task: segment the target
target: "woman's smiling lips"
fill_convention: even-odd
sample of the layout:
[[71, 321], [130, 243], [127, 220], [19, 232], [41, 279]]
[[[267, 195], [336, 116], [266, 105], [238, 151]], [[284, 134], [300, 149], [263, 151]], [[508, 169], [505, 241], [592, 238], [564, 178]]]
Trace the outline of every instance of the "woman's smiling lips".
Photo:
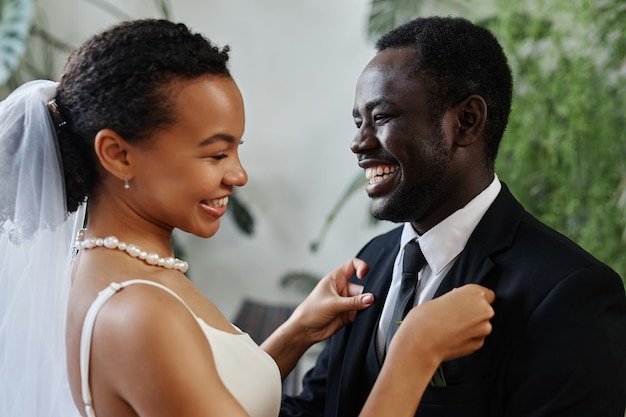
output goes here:
[[200, 204], [203, 209], [211, 214], [215, 216], [220, 217], [226, 212], [228, 201], [228, 196], [210, 200], [203, 200]]

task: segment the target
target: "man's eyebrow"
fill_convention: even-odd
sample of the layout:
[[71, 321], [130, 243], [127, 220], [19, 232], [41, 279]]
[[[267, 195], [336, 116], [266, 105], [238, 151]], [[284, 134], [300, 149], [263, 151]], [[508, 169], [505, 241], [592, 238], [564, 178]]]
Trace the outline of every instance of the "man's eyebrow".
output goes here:
[[220, 141], [225, 142], [230, 144], [235, 142], [236, 140], [234, 136], [226, 134], [217, 134], [212, 136], [201, 141], [198, 145], [200, 147], [206, 146]]
[[[388, 105], [393, 104], [389, 99], [385, 98], [377, 98], [379, 99], [372, 100], [366, 103], [365, 108], [368, 111], [372, 111], [373, 109], [382, 105]], [[353, 110], [353, 117], [357, 117], [360, 115], [357, 109], [355, 107]]]

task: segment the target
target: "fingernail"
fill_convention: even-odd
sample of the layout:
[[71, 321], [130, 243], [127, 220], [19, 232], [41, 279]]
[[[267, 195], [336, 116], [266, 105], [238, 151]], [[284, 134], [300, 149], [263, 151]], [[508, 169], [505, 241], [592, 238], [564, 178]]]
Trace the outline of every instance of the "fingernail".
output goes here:
[[364, 304], [369, 304], [373, 303], [374, 298], [372, 294], [366, 294], [362, 296], [362, 300]]

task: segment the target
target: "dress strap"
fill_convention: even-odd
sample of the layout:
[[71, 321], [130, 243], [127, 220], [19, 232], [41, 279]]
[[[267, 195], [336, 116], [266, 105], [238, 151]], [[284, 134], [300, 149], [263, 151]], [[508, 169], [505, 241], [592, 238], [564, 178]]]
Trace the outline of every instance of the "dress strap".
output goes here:
[[81, 334], [80, 349], [80, 361], [81, 387], [82, 399], [85, 405], [85, 412], [87, 417], [97, 417], [92, 406], [92, 398], [89, 383], [89, 370], [91, 347], [93, 329], [97, 315], [104, 304], [116, 293], [127, 286], [135, 284], [145, 284], [160, 288], [167, 292], [180, 301], [195, 318], [196, 316], [190, 308], [180, 296], [167, 287], [161, 284], [146, 280], [137, 279], [125, 281], [121, 283], [114, 282], [98, 293], [97, 297], [90, 307], [85, 317]]

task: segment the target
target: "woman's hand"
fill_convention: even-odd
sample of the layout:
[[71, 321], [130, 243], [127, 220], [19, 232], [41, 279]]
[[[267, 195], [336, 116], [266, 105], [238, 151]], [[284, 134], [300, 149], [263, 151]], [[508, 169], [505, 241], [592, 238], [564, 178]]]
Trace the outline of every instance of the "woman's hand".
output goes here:
[[452, 291], [438, 298], [424, 303], [409, 311], [392, 340], [381, 371], [359, 417], [376, 417], [384, 415], [401, 416], [414, 416], [424, 391], [440, 363], [445, 360], [449, 360], [472, 353], [481, 347], [492, 329], [489, 320], [495, 315], [491, 305], [496, 297], [493, 291], [475, 284], [469, 284]]
[[427, 349], [431, 352], [433, 359], [440, 362], [460, 357], [473, 352], [482, 347], [485, 339], [491, 332], [492, 328], [490, 320], [494, 315], [494, 311], [491, 305], [495, 298], [494, 292], [477, 284], [470, 284], [456, 288], [440, 297], [424, 303], [410, 310], [402, 322], [398, 331], [392, 340], [389, 352], [391, 354], [394, 347], [404, 352], [415, 347], [419, 347], [420, 351]]
[[351, 276], [356, 275], [359, 279], [363, 277], [367, 271], [367, 263], [354, 257], [334, 271], [323, 277], [310, 294], [294, 311], [288, 320], [284, 323], [262, 344], [262, 348], [273, 357], [279, 367], [283, 379], [291, 371], [301, 356], [310, 346], [329, 337], [346, 324], [353, 320], [357, 312], [371, 305], [374, 299], [372, 294], [362, 294], [362, 286], [347, 282]]
[[289, 320], [293, 325], [298, 327], [300, 332], [308, 337], [311, 344], [324, 340], [329, 337], [346, 324], [354, 320], [357, 311], [361, 310], [371, 305], [374, 299], [372, 294], [362, 294], [363, 286], [348, 282], [349, 277], [356, 275], [360, 280], [367, 272], [369, 266], [363, 261], [355, 257], [345, 262], [342, 266], [323, 277], [313, 290], [307, 297], [296, 309]]

